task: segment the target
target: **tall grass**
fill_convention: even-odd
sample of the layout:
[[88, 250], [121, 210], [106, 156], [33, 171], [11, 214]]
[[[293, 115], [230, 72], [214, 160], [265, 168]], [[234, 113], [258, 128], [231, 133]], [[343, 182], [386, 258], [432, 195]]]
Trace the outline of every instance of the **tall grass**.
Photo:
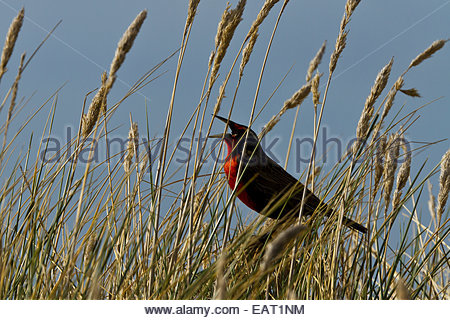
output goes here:
[[[7, 299], [386, 299], [401, 298], [424, 299], [449, 299], [449, 242], [450, 223], [446, 206], [450, 182], [450, 152], [446, 153], [431, 172], [424, 172], [422, 164], [412, 161], [415, 150], [406, 149], [403, 139], [421, 109], [407, 113], [401, 109], [392, 114], [396, 94], [417, 95], [417, 90], [403, 90], [404, 76], [445, 46], [446, 40], [438, 40], [418, 55], [390, 87], [392, 59], [381, 70], [368, 94], [356, 131], [358, 139], [344, 158], [327, 173], [320, 172], [321, 162], [313, 150], [309, 167], [301, 179], [309, 182], [315, 193], [327, 199], [336, 214], [325, 220], [318, 215], [285, 228], [260, 216], [256, 221], [247, 221], [246, 210], [235, 202], [235, 190], [229, 190], [221, 173], [221, 165], [216, 161], [212, 167], [204, 167], [205, 160], [211, 159], [207, 146], [210, 142], [194, 138], [206, 131], [209, 136], [214, 119], [209, 113], [218, 114], [226, 90], [232, 93], [231, 115], [245, 69], [258, 38], [259, 26], [278, 8], [278, 15], [261, 69], [249, 123], [253, 123], [260, 111], [257, 107], [259, 88], [278, 23], [288, 6], [288, 1], [266, 0], [230, 66], [225, 66], [223, 60], [228, 47], [241, 20], [247, 1], [240, 0], [234, 9], [227, 6], [219, 22], [213, 51], [209, 60], [202, 93], [180, 138], [171, 136], [176, 94], [184, 57], [200, 1], [191, 0], [178, 54], [178, 60], [162, 141], [151, 141], [148, 126], [143, 130], [130, 118], [129, 142], [125, 153], [110, 154], [106, 141], [111, 132], [107, 124], [124, 100], [158, 77], [154, 74], [165, 61], [145, 73], [122, 99], [113, 103], [106, 98], [146, 16], [146, 10], [140, 13], [125, 32], [119, 43], [109, 74], [105, 73], [88, 109], [82, 107], [78, 133], [59, 155], [45, 161], [31, 153], [36, 145], [40, 154], [49, 148], [43, 137], [51, 134], [58, 98], [57, 92], [43, 105], [52, 105], [40, 137], [30, 136], [27, 150], [23, 154], [16, 148], [18, 135], [8, 136], [9, 124], [20, 110], [15, 109], [17, 92], [24, 67], [23, 58], [15, 81], [9, 89], [2, 82], [0, 89], [4, 94], [1, 111], [9, 99], [10, 108], [1, 130], [5, 138], [0, 155], [2, 186], [0, 196], [0, 299]], [[312, 93], [315, 110], [313, 137], [315, 146], [326, 110], [328, 89], [333, 83], [333, 73], [349, 38], [348, 24], [360, 1], [348, 0], [328, 66], [324, 93], [319, 92], [320, 62], [324, 58], [325, 42], [311, 62], [304, 85], [300, 87], [266, 126], [260, 136], [268, 134], [282, 116], [296, 108]], [[5, 71], [19, 33], [24, 11], [12, 23], [2, 56], [0, 79]], [[180, 165], [173, 161], [181, 137], [191, 138], [189, 161]], [[365, 237], [342, 227], [344, 214], [363, 223], [370, 229]], [[79, 163], [83, 152], [92, 160], [95, 149], [103, 143], [106, 147], [106, 161]], [[422, 224], [416, 208], [428, 201], [432, 218], [430, 225]], [[437, 198], [423, 189], [434, 174], [440, 174]], [[211, 96], [220, 72], [225, 76], [217, 97]], [[258, 235], [274, 231], [265, 243], [258, 242]], [[236, 83], [230, 82], [232, 72], [240, 72]], [[410, 174], [410, 165], [420, 168], [415, 176]], [[140, 144], [140, 136], [152, 142], [147, 146]], [[156, 152], [150, 152], [159, 142], [162, 147]], [[177, 178], [176, 172], [182, 172], [182, 179]]]

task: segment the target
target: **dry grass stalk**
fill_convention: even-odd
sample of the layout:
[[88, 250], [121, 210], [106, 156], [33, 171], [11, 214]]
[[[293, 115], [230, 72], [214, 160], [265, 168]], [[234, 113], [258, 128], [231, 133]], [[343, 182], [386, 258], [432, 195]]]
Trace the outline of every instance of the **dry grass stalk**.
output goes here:
[[335, 48], [330, 58], [329, 69], [330, 74], [334, 72], [339, 58], [346, 45], [346, 40], [348, 33], [346, 29], [347, 24], [350, 22], [350, 18], [357, 6], [360, 2], [360, 0], [347, 0], [345, 8], [345, 12], [341, 21], [340, 27], [340, 31], [336, 41]]
[[138, 150], [139, 139], [138, 126], [136, 122], [133, 122], [131, 125], [128, 136], [127, 152], [125, 156], [124, 163], [123, 162], [124, 172], [129, 173], [131, 166], [133, 157], [136, 153], [134, 152]]
[[198, 223], [196, 222], [203, 217], [203, 213], [206, 211], [205, 206], [206, 205], [207, 207], [208, 199], [206, 191], [207, 189], [207, 184], [206, 184], [195, 194], [193, 203], [194, 223]]
[[236, 29], [238, 25], [241, 21], [246, 2], [246, 0], [240, 0], [234, 9], [229, 10], [229, 5], [225, 10], [220, 21], [218, 26], [218, 30], [216, 36], [216, 51], [214, 55], [214, 60], [210, 77], [210, 87], [216, 78], [222, 61]]
[[17, 15], [13, 20], [8, 30], [4, 46], [2, 52], [0, 63], [0, 79], [2, 78], [3, 74], [7, 71], [6, 67], [14, 49], [15, 44], [19, 33], [23, 23], [24, 15], [24, 8], [22, 8]]
[[409, 69], [420, 64], [421, 63], [425, 60], [431, 57], [431, 56], [442, 48], [448, 40], [444, 40], [440, 39], [442, 40], [437, 40], [432, 43], [426, 50], [421, 53], [414, 59], [413, 59], [408, 68]]
[[428, 180], [428, 185], [429, 197], [428, 206], [432, 219], [435, 219], [436, 217], [436, 200], [434, 195], [433, 194], [432, 189], [432, 185]]
[[185, 31], [186, 33], [188, 28], [192, 23], [196, 14], [198, 5], [200, 1], [201, 0], [190, 0], [189, 2], [187, 19], [186, 20], [186, 24]]
[[87, 137], [90, 133], [94, 127], [97, 122], [100, 112], [104, 106], [105, 102], [106, 92], [106, 78], [107, 80], [106, 71], [102, 75], [102, 84], [100, 88], [92, 100], [87, 113], [82, 116], [82, 133], [83, 137]]
[[295, 239], [299, 239], [301, 237], [306, 233], [307, 229], [304, 225], [296, 224], [289, 227], [285, 230], [280, 233], [273, 241], [269, 243], [265, 252], [260, 268], [261, 272], [266, 272], [270, 267], [274, 259], [275, 259], [281, 254], [285, 252], [285, 249], [288, 243]]
[[323, 56], [326, 48], [326, 40], [325, 40], [313, 59], [310, 62], [307, 73], [306, 78], [306, 82], [310, 81], [314, 72], [318, 67], [321, 62]]
[[390, 197], [394, 183], [395, 175], [399, 153], [400, 140], [398, 134], [390, 135], [390, 138], [387, 144], [386, 153], [386, 161], [384, 167], [383, 173], [384, 183], [384, 191], [383, 195], [385, 202], [385, 207], [386, 213], [390, 202]]
[[407, 147], [407, 146], [404, 138], [402, 134], [400, 138], [401, 142], [401, 147], [404, 153], [404, 161], [400, 167], [397, 177], [396, 184], [396, 189], [394, 193], [392, 204], [393, 208], [397, 207], [400, 201], [400, 198], [402, 194], [402, 190], [405, 186], [410, 174], [411, 160], [411, 154]]
[[272, 117], [270, 121], [265, 125], [261, 132], [259, 136], [261, 138], [266, 134], [271, 131], [274, 126], [280, 121], [282, 115], [288, 110], [296, 107], [300, 105], [309, 94], [311, 91], [311, 83], [309, 82], [301, 87], [298, 91], [296, 91], [290, 99], [286, 100], [282, 108], [278, 114]]
[[308, 186], [312, 185], [313, 181], [313, 179], [317, 179], [321, 171], [322, 167], [318, 166], [316, 166], [315, 165], [314, 170], [309, 176], [307, 182], [307, 186]]
[[222, 102], [224, 97], [225, 97], [225, 90], [227, 83], [225, 80], [220, 87], [219, 92], [215, 106], [213, 112], [214, 115], [218, 114]]
[[450, 188], [450, 148], [443, 156], [441, 162], [441, 169], [439, 182], [440, 188], [438, 196], [437, 217], [439, 222], [444, 210], [445, 206], [448, 199]]
[[108, 94], [114, 83], [116, 78], [116, 74], [118, 70], [124, 61], [127, 54], [131, 48], [138, 33], [147, 15], [147, 11], [143, 9], [137, 16], [127, 29], [118, 43], [115, 54], [111, 64], [107, 83], [106, 84], [106, 94]]
[[319, 73], [317, 72], [311, 81], [311, 87], [312, 97], [313, 103], [315, 107], [320, 104], [320, 94], [319, 89], [320, 79], [323, 74], [324, 73]]

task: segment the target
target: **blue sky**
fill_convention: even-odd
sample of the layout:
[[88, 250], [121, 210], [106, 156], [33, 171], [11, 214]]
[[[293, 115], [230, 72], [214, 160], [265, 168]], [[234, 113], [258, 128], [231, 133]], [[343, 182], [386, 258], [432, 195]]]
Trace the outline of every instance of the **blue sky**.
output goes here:
[[[109, 101], [118, 101], [139, 77], [179, 47], [185, 22], [188, 1], [177, 0], [125, 1], [99, 0], [94, 1], [0, 0], [0, 35], [5, 35], [11, 21], [21, 7], [25, 7], [25, 20], [7, 73], [3, 79], [0, 88], [1, 92], [14, 79], [21, 53], [25, 51], [30, 54], [57, 22], [62, 19], [62, 23], [34, 58], [24, 74], [20, 83], [19, 97], [32, 98], [16, 120], [15, 130], [23, 119], [50, 97], [60, 86], [67, 82], [59, 95], [54, 134], [63, 137], [66, 126], [78, 126], [84, 96], [99, 85], [101, 72], [108, 69], [118, 41], [129, 24], [142, 9], [148, 9], [148, 15], [132, 49], [118, 73], [118, 79], [109, 97]], [[366, 98], [378, 72], [394, 56], [394, 64], [388, 86], [392, 85], [414, 57], [437, 39], [450, 39], [450, 0], [388, 0], [366, 1], [362, 0], [351, 20], [347, 45], [338, 64], [329, 92], [323, 123], [328, 135], [346, 141], [352, 139]], [[257, 132], [303, 83], [309, 62], [325, 39], [328, 43], [323, 62], [319, 69], [327, 75], [329, 57], [334, 45], [346, 0], [310, 1], [291, 0], [281, 20], [268, 60], [257, 107], [258, 111], [288, 70], [292, 68], [285, 81], [256, 121], [254, 128]], [[428, 142], [449, 138], [450, 100], [450, 43], [440, 52], [407, 74], [404, 88], [417, 88], [422, 97], [413, 99], [404, 95], [397, 96], [392, 115], [403, 106], [403, 114], [439, 98], [420, 112], [420, 117], [409, 131], [408, 140]], [[174, 139], [199, 100], [209, 55], [213, 48], [216, 27], [227, 2], [220, 0], [204, 0], [200, 3], [182, 69], [174, 107]], [[160, 69], [164, 74], [121, 105], [111, 120], [112, 126], [119, 126], [117, 135], [127, 136], [130, 112], [141, 128], [145, 128], [145, 103], [149, 107], [151, 136], [161, 136], [170, 98], [177, 59], [173, 59]], [[247, 124], [262, 61], [273, 26], [281, 4], [277, 4], [261, 28], [260, 35], [254, 53], [246, 70], [232, 119]], [[245, 35], [264, 1], [252, 0], [247, 3], [243, 20], [239, 27], [223, 64], [224, 68], [215, 88], [215, 94]], [[274, 150], [283, 162], [295, 110], [286, 115], [270, 134], [272, 138], [280, 138]], [[428, 158], [427, 170], [433, 168], [449, 147], [449, 141], [444, 141], [413, 157], [413, 175], [422, 162]], [[296, 133], [298, 137], [311, 137], [313, 111], [312, 104], [309, 98], [301, 107]], [[44, 112], [32, 121], [28, 129], [40, 133], [48, 112]], [[230, 85], [230, 96], [224, 100], [220, 114], [227, 115], [232, 96]], [[223, 131], [223, 125], [218, 123], [213, 126], [215, 131]], [[23, 132], [23, 143], [27, 144], [29, 132]], [[296, 167], [292, 162], [288, 170], [295, 175]]]

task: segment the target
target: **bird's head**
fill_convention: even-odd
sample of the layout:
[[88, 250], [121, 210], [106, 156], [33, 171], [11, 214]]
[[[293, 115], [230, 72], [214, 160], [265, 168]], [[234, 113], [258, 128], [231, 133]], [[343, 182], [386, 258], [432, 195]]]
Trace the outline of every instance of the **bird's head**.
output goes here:
[[[238, 160], [243, 159], [244, 163], [253, 164], [260, 163], [264, 158], [265, 160], [265, 155], [260, 145], [258, 136], [254, 131], [246, 126], [239, 124], [225, 118], [216, 115], [215, 117], [223, 122], [228, 124], [232, 134], [229, 133], [211, 136], [209, 137], [218, 137], [223, 139], [227, 145], [228, 153], [227, 159], [230, 157], [236, 158]], [[247, 135], [247, 141], [245, 141]], [[243, 149], [245, 144], [245, 150]]]

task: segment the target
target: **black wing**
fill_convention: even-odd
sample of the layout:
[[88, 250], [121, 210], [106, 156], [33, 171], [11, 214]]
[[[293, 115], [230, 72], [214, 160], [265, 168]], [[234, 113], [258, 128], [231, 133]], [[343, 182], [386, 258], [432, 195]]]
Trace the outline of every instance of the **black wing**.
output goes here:
[[[267, 157], [267, 161], [262, 166], [261, 164], [249, 166], [245, 169], [244, 176], [242, 181], [250, 181], [246, 187], [247, 194], [253, 202], [257, 204], [257, 211], [266, 215], [271, 218], [280, 218], [292, 214], [298, 214], [301, 201], [303, 194], [304, 185], [287, 172], [273, 160]], [[311, 215], [321, 203], [320, 199], [313, 194], [310, 190], [306, 189], [304, 210], [303, 213], [307, 216]]]

